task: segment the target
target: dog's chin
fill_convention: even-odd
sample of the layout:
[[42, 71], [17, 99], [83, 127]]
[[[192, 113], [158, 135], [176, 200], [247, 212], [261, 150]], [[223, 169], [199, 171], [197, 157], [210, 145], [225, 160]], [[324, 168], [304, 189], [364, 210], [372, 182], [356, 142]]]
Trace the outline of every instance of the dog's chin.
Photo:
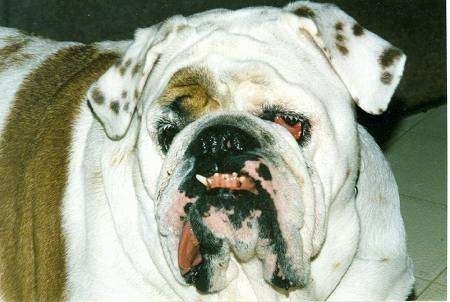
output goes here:
[[226, 158], [213, 168], [204, 160], [199, 160], [187, 169], [182, 169], [176, 173], [161, 196], [158, 212], [160, 231], [165, 252], [174, 273], [178, 280], [193, 285], [201, 292], [209, 293], [222, 290], [238, 275], [235, 260], [245, 262], [258, 257], [263, 267], [263, 277], [269, 284], [284, 290], [291, 290], [302, 286], [306, 283], [307, 269], [302, 257], [302, 243], [300, 235], [303, 211], [301, 205], [298, 184], [285, 166], [275, 164], [262, 156], [245, 154]]

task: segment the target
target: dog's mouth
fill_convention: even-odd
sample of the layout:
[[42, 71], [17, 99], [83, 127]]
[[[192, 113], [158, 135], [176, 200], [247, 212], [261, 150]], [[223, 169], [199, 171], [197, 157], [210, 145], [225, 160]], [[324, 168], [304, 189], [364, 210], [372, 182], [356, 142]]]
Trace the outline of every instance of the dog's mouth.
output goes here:
[[176, 278], [180, 281], [194, 285], [199, 291], [208, 293], [220, 291], [236, 278], [239, 270], [235, 267], [236, 262], [248, 262], [253, 259], [259, 259], [262, 265], [262, 278], [275, 287], [288, 290], [303, 286], [307, 280], [307, 265], [303, 258], [302, 241], [300, 230], [303, 224], [303, 209], [300, 199], [301, 194], [298, 182], [288, 167], [275, 152], [270, 154], [264, 151], [257, 140], [240, 129], [235, 127], [218, 125], [204, 129], [187, 149], [185, 156], [161, 197], [158, 208], [159, 226], [164, 249]]
[[240, 175], [235, 172], [231, 173], [216, 173], [210, 177], [206, 177], [199, 174], [196, 175], [196, 179], [205, 186], [208, 190], [215, 189], [227, 189], [232, 191], [241, 190], [248, 191], [257, 194], [255, 182], [250, 176], [246, 175]]
[[181, 203], [176, 207], [184, 209], [179, 213], [177, 262], [180, 273], [188, 284], [194, 284], [201, 292], [212, 292], [220, 290], [230, 282], [229, 264], [231, 253], [239, 261], [245, 262], [257, 256], [263, 263], [264, 279], [274, 286], [284, 289], [299, 287], [304, 284], [304, 271], [301, 259], [301, 244], [298, 232], [300, 226], [294, 227], [277, 209], [276, 205], [282, 202], [282, 194], [277, 193], [278, 180], [273, 179], [271, 171], [277, 168], [257, 156], [236, 157], [223, 159], [227, 162], [219, 165], [224, 172], [205, 173], [203, 168], [194, 169], [184, 180], [180, 187], [175, 203]]

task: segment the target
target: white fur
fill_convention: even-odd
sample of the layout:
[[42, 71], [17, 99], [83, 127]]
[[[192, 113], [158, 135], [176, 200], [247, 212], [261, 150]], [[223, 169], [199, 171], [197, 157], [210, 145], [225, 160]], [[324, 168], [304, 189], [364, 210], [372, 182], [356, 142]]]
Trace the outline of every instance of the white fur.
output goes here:
[[[391, 86], [380, 86], [376, 58], [389, 43], [370, 33], [362, 45], [352, 41], [348, 46], [353, 62], [347, 64], [345, 59], [333, 59], [340, 54], [332, 52], [332, 59], [323, 55], [317, 46], [332, 48], [325, 19], [354, 22], [337, 8], [302, 2], [289, 6], [284, 10], [272, 8], [253, 8], [234, 12], [220, 10], [199, 14], [189, 18], [177, 16], [160, 25], [137, 31], [134, 42], [110, 42], [98, 45], [98, 49], [113, 49], [125, 52], [123, 62], [130, 58], [133, 64], [142, 63], [139, 77], [118, 77], [118, 68], [114, 66], [92, 85], [104, 92], [107, 101], [113, 98], [119, 99], [122, 107], [126, 101], [131, 101], [135, 114], [111, 115], [106, 107], [90, 102], [102, 123], [95, 119], [86, 104], [76, 119], [72, 140], [68, 183], [62, 205], [63, 229], [67, 245], [67, 298], [74, 301], [89, 300], [226, 301], [236, 300], [263, 301], [403, 299], [414, 283], [411, 262], [406, 251], [404, 230], [395, 180], [381, 152], [369, 134], [355, 123], [350, 99], [357, 97], [362, 108], [372, 113], [386, 108], [403, 69], [404, 56], [393, 67], [396, 78]], [[164, 184], [190, 138], [199, 129], [187, 127], [175, 140], [165, 162], [151, 132], [156, 112], [152, 101], [158, 97], [175, 71], [193, 64], [207, 66], [217, 81], [219, 99], [226, 100], [231, 111], [250, 112], [261, 104], [282, 102], [284, 106], [303, 112], [313, 120], [315, 137], [300, 155], [297, 145], [283, 128], [255, 120], [256, 124], [276, 134], [277, 142], [285, 148], [284, 159], [301, 178], [309, 164], [315, 172], [305, 183], [305, 227], [301, 230], [307, 258], [316, 256], [311, 263], [310, 282], [305, 288], [283, 295], [271, 288], [262, 278], [261, 264], [258, 260], [237, 264], [238, 275], [225, 289], [216, 294], [200, 295], [195, 289], [177, 281], [164, 254], [161, 233], [165, 232], [157, 227], [157, 206], [158, 184]], [[30, 67], [10, 70], [0, 77], [16, 83], [4, 86], [8, 94], [0, 103], [0, 123], [5, 120], [18, 84], [33, 66], [37, 66], [41, 61], [37, 60]], [[320, 20], [300, 18], [288, 12], [301, 5], [308, 5]], [[45, 41], [33, 51], [45, 57], [67, 44], [49, 44]], [[131, 98], [136, 87], [141, 94], [138, 100], [120, 100], [119, 95], [125, 88]], [[355, 76], [354, 63], [365, 70], [363, 75]], [[252, 82], [253, 76], [265, 77], [264, 85]], [[364, 43], [378, 48], [373, 52], [365, 52]], [[357, 185], [359, 194], [355, 197], [354, 190], [358, 168], [360, 173]], [[318, 31], [323, 38], [316, 37]]]

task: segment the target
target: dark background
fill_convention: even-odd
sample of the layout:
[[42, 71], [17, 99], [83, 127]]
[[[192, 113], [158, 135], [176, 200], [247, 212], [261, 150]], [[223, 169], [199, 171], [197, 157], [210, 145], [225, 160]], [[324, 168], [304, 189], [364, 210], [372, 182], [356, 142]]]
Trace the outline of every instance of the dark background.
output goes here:
[[[425, 110], [431, 106], [446, 102], [445, 15], [445, 0], [386, 0], [382, 1], [360, 0], [335, 0], [334, 2], [366, 28], [381, 36], [404, 51], [408, 57], [404, 76], [387, 113], [380, 117], [374, 118], [360, 113], [361, 120], [372, 128], [375, 135], [377, 131], [385, 132], [386, 127], [391, 128], [398, 118], [419, 110]], [[284, 6], [288, 0], [210, 0], [186, 1], [136, 0], [132, 1], [120, 0], [88, 0], [84, 1], [44, 0], [0, 0], [0, 25], [17, 28], [43, 36], [59, 40], [74, 40], [88, 43], [93, 41], [131, 39], [136, 28], [149, 26], [176, 14], [188, 15], [209, 9], [221, 7], [235, 9], [243, 7], [261, 5]]]

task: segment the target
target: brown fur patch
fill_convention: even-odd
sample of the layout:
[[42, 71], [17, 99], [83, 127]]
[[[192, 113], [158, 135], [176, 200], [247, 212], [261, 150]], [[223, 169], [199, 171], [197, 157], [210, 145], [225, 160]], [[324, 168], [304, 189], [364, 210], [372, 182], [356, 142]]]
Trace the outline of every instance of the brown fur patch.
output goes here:
[[125, 73], [126, 69], [124, 66], [120, 66], [119, 68], [119, 72], [122, 77]]
[[342, 55], [347, 55], [349, 51], [348, 50], [344, 45], [338, 44], [336, 42], [336, 46], [338, 50], [339, 50]]
[[298, 8], [293, 13], [300, 17], [302, 17], [313, 18], [315, 15], [314, 11], [310, 9], [311, 8], [304, 6], [302, 6]]
[[127, 59], [124, 63], [124, 64], [119, 67], [119, 72], [122, 77], [130, 66], [131, 64], [131, 59]]
[[1, 71], [15, 64], [22, 64], [28, 60], [32, 58], [32, 55], [23, 51], [23, 50], [29, 42], [29, 38], [12, 36], [13, 37], [7, 37], [3, 39], [8, 44], [2, 48], [0, 48], [0, 71]]
[[124, 64], [124, 67], [127, 68], [131, 65], [131, 59], [130, 58], [126, 60]]
[[335, 28], [338, 32], [339, 31], [343, 30], [343, 24], [342, 22], [338, 22], [335, 24]]
[[334, 272], [341, 266], [341, 262], [336, 262], [334, 263], [333, 264], [331, 270], [333, 272]]
[[104, 103], [105, 98], [103, 94], [98, 88], [99, 87], [94, 87], [92, 91], [92, 92], [91, 96], [95, 103], [99, 104], [100, 105]]
[[118, 114], [120, 109], [120, 106], [118, 101], [114, 101], [110, 103], [110, 109], [116, 114]]
[[353, 34], [356, 36], [360, 36], [364, 34], [364, 29], [360, 24], [356, 23], [355, 23], [352, 28]]
[[211, 97], [214, 86], [209, 75], [205, 70], [201, 69], [183, 68], [174, 74], [163, 94], [157, 101], [163, 105], [169, 106], [174, 110], [191, 117], [197, 117], [205, 112], [218, 108], [218, 103]]
[[384, 50], [379, 59], [379, 61], [380, 65], [384, 68], [386, 68], [392, 65], [396, 59], [397, 60], [400, 57], [402, 53], [399, 49], [395, 48], [388, 48]]
[[336, 40], [340, 42], [342, 42], [346, 39], [345, 38], [342, 34], [337, 34], [336, 36]]
[[7, 121], [0, 143], [0, 259], [2, 266], [1, 287], [7, 301], [55, 301], [62, 300], [65, 286], [65, 257], [64, 240], [61, 229], [61, 205], [68, 174], [69, 149], [71, 144], [72, 125], [81, 105], [85, 104], [84, 97], [89, 85], [111, 66], [117, 56], [109, 53], [100, 54], [92, 47], [79, 45], [64, 49], [51, 56], [27, 76], [16, 95], [15, 102]]
[[380, 80], [382, 83], [387, 85], [391, 83], [393, 78], [393, 75], [389, 72], [383, 72], [380, 78]]
[[140, 64], [136, 64], [132, 69], [132, 76], [136, 76], [138, 73], [141, 67], [141, 66]]

